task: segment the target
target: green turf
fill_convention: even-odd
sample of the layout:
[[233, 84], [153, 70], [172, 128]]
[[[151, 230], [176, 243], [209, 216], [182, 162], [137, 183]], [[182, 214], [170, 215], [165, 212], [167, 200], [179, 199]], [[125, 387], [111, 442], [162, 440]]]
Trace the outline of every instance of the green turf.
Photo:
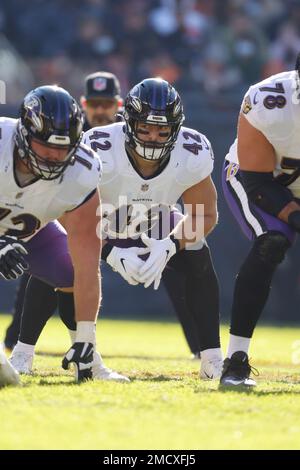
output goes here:
[[[189, 353], [178, 325], [167, 323], [128, 322], [103, 320], [99, 325], [98, 332], [99, 343], [107, 365], [129, 375], [133, 382], [126, 384], [98, 382], [75, 385], [71, 374], [60, 369], [61, 358], [69, 343], [68, 335], [58, 319], [51, 319], [37, 347], [40, 354], [35, 357], [35, 376], [22, 378], [23, 387], [7, 387], [0, 390], [0, 449], [9, 449], [300, 449], [300, 365], [293, 364], [292, 357], [300, 360], [300, 344], [293, 343], [300, 339], [300, 329], [262, 327], [257, 330], [251, 355], [255, 365], [260, 371], [256, 392], [218, 392], [218, 382], [201, 382], [198, 377], [199, 363], [189, 360]], [[0, 332], [4, 330], [10, 318], [0, 315]], [[227, 328], [223, 328], [224, 347], [227, 346]]]

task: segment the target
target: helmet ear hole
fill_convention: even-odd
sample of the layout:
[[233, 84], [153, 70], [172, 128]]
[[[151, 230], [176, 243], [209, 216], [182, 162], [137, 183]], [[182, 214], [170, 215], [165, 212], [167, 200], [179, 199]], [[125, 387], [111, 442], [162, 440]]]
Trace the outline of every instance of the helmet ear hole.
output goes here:
[[[179, 131], [184, 119], [183, 109], [181, 99], [175, 88], [170, 85], [167, 81], [156, 78], [151, 78], [142, 81], [130, 90], [125, 100], [124, 118], [126, 123], [126, 139], [127, 145], [138, 153], [138, 155], [147, 160], [161, 161], [169, 155], [175, 144], [178, 136]], [[170, 126], [171, 130], [170, 138], [165, 143], [145, 142], [139, 139], [136, 131], [138, 122], [142, 122], [146, 124]]]

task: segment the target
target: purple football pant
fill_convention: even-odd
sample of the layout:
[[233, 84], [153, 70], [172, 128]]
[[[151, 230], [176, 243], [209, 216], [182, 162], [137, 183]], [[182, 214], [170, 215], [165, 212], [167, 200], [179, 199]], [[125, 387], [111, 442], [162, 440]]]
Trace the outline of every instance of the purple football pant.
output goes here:
[[249, 200], [243, 185], [238, 165], [225, 160], [222, 173], [222, 182], [223, 192], [227, 203], [233, 215], [239, 224], [242, 231], [248, 239], [252, 240], [269, 231], [274, 231], [282, 233], [292, 244], [296, 237], [296, 233], [288, 224], [273, 216], [265, 212], [250, 201]]
[[73, 287], [73, 267], [68, 248], [66, 231], [56, 220], [48, 224], [26, 243], [26, 248], [28, 252], [26, 259], [29, 264], [29, 273], [54, 287]]

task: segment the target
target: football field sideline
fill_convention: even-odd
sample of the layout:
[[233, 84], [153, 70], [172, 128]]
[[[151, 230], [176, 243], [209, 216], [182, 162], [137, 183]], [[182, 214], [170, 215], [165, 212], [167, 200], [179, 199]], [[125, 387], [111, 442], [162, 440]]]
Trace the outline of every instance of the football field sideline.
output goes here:
[[[79, 386], [74, 384], [71, 371], [65, 371], [60, 367], [62, 356], [69, 346], [68, 332], [58, 318], [53, 318], [49, 322], [38, 344], [33, 376], [22, 377], [23, 387], [8, 387], [1, 389], [0, 412], [0, 449], [221, 449], [300, 449], [300, 363], [300, 328], [260, 327], [256, 331], [250, 356], [253, 364], [260, 372], [257, 389], [252, 392], [218, 391], [218, 381], [208, 382], [200, 381], [198, 377], [199, 361], [192, 361], [179, 325], [172, 323], [126, 321], [105, 319], [98, 323], [98, 342], [107, 366], [127, 375], [132, 379], [130, 384], [100, 382], [89, 382]], [[9, 316], [0, 315], [0, 327], [1, 337], [9, 321]], [[222, 329], [223, 352], [227, 346], [228, 329], [225, 325]]]

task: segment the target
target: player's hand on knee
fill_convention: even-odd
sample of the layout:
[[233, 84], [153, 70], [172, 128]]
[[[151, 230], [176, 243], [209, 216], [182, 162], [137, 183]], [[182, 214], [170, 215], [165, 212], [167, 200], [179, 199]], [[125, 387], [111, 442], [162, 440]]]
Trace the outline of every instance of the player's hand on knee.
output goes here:
[[0, 236], [0, 274], [7, 280], [12, 280], [16, 279], [23, 274], [29, 267], [28, 262], [24, 259], [24, 255], [28, 254], [27, 250], [22, 242], [13, 237], [2, 235], [4, 236]]
[[132, 248], [122, 248], [114, 247], [111, 251], [106, 260], [113, 270], [117, 272], [131, 285], [135, 285], [139, 284], [139, 271], [144, 262], [140, 257], [141, 256], [149, 252], [149, 248], [130, 247]]
[[94, 348], [93, 343], [83, 342], [75, 342], [65, 355], [62, 361], [62, 366], [65, 370], [69, 369], [70, 364], [73, 363], [75, 370], [75, 378], [77, 382], [80, 382], [92, 379], [93, 378], [92, 371]]

